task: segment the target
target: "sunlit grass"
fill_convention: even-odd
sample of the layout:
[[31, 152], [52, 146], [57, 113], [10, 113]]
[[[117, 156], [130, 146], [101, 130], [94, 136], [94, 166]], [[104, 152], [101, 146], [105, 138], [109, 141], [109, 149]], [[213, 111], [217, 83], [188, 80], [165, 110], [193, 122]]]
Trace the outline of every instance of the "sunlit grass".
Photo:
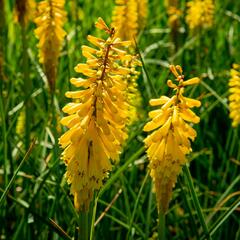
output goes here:
[[[240, 221], [239, 217], [240, 205], [239, 178], [240, 152], [239, 127], [233, 130], [228, 107], [228, 87], [229, 73], [232, 63], [240, 63], [240, 21], [238, 1], [215, 1], [215, 13], [213, 27], [190, 33], [183, 16], [181, 17], [176, 49], [168, 25], [168, 17], [162, 1], [149, 1], [149, 13], [145, 28], [138, 37], [138, 49], [142, 59], [143, 67], [138, 83], [143, 100], [143, 118], [132, 126], [119, 163], [113, 170], [103, 187], [96, 195], [92, 203], [93, 215], [89, 215], [89, 223], [92, 239], [157, 239], [159, 226], [155, 195], [152, 191], [152, 182], [148, 172], [148, 160], [146, 156], [143, 141], [146, 135], [142, 130], [148, 119], [146, 113], [151, 110], [148, 103], [150, 99], [170, 94], [166, 83], [169, 76], [168, 64], [181, 64], [187, 77], [201, 76], [200, 84], [186, 92], [188, 96], [201, 100], [202, 104], [197, 113], [201, 120], [196, 129], [197, 137], [192, 146], [193, 152], [187, 157], [191, 164], [185, 167], [183, 173], [179, 176], [167, 214], [165, 226], [166, 239], [240, 239]], [[64, 176], [66, 168], [60, 157], [61, 151], [58, 146], [58, 139], [64, 130], [59, 124], [59, 119], [63, 116], [61, 109], [68, 101], [64, 94], [72, 88], [69, 83], [70, 77], [77, 77], [73, 69], [80, 62], [84, 61], [81, 51], [81, 45], [87, 44], [86, 37], [89, 33], [101, 37], [101, 33], [94, 28], [94, 24], [98, 17], [104, 18], [110, 24], [114, 0], [92, 1], [88, 0], [68, 1], [65, 8], [68, 14], [68, 19], [64, 27], [67, 33], [59, 61], [55, 95], [51, 97], [43, 69], [38, 60], [37, 40], [34, 34], [35, 25], [31, 21], [23, 32], [21, 26], [13, 21], [14, 0], [5, 1], [5, 24], [0, 24], [0, 50], [3, 57], [3, 75], [0, 71], [0, 205], [1, 239], [66, 239], [77, 238], [79, 217], [73, 205], [73, 200]], [[25, 128], [25, 134], [16, 134], [17, 121], [23, 109], [27, 109], [28, 113]], [[181, 11], [186, 14], [185, 1], [179, 1]]]

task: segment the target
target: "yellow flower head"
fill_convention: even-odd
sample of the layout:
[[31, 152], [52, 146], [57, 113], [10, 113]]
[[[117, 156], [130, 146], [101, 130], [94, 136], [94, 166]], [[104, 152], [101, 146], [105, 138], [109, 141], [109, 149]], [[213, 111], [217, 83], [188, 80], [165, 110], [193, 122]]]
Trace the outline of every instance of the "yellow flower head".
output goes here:
[[113, 11], [112, 23], [112, 27], [116, 28], [117, 33], [115, 34], [119, 37], [124, 40], [132, 40], [137, 37], [138, 29], [138, 14], [137, 9], [138, 11], [138, 5], [137, 0], [116, 0], [116, 5]]
[[190, 29], [195, 29], [200, 27], [207, 28], [212, 26], [213, 25], [214, 5], [212, 0], [194, 0], [187, 3], [188, 8], [187, 12], [186, 21], [189, 26]]
[[171, 65], [170, 69], [176, 78], [177, 83], [173, 83], [170, 79], [167, 83], [169, 87], [173, 89], [175, 93], [172, 97], [162, 96], [159, 98], [150, 100], [150, 106], [161, 106], [159, 109], [149, 112], [149, 116], [152, 120], [144, 126], [144, 131], [153, 131], [144, 141], [147, 148], [147, 154], [150, 161], [150, 173], [155, 185], [158, 206], [158, 210], [164, 213], [167, 211], [169, 202], [172, 194], [172, 189], [176, 183], [177, 177], [181, 171], [182, 167], [187, 161], [185, 155], [191, 152], [191, 144], [190, 140], [194, 140], [196, 136], [196, 132], [192, 127], [190, 123], [198, 123], [201, 119], [190, 109], [193, 107], [198, 107], [201, 105], [200, 101], [183, 96], [185, 86], [199, 83], [199, 78], [193, 78], [185, 81], [184, 78], [181, 67]]
[[126, 94], [127, 92], [127, 101], [129, 105], [128, 124], [128, 125], [132, 125], [135, 122], [139, 120], [142, 116], [141, 117], [142, 98], [141, 94], [138, 88], [138, 85], [137, 80], [140, 74], [140, 72], [136, 71], [136, 66], [140, 66], [142, 65], [140, 61], [139, 62], [138, 57], [137, 55], [132, 57], [132, 59], [128, 60], [126, 60], [123, 64], [124, 66], [129, 68], [131, 69], [130, 74], [126, 75], [127, 85]]
[[58, 60], [60, 53], [65, 34], [67, 33], [63, 29], [64, 22], [66, 21], [66, 13], [64, 9], [65, 0], [45, 0], [38, 3], [38, 13], [35, 22], [37, 25], [37, 29], [34, 31], [38, 39], [39, 37], [39, 45], [38, 43], [39, 51], [39, 55], [40, 61], [44, 66], [45, 73], [47, 77], [51, 90], [54, 90], [57, 72]]
[[231, 73], [231, 78], [229, 81], [229, 90], [230, 94], [229, 97], [230, 117], [233, 121], [232, 120], [232, 125], [233, 127], [237, 127], [240, 123], [240, 70], [240, 65], [236, 64], [233, 64], [233, 68], [231, 70], [230, 75]]
[[82, 53], [87, 59], [86, 64], [79, 64], [75, 67], [75, 71], [84, 75], [86, 78], [73, 78], [70, 80], [73, 85], [80, 89], [76, 91], [68, 91], [65, 96], [74, 100], [64, 107], [63, 111], [69, 115], [62, 119], [61, 123], [70, 129], [60, 137], [59, 142], [64, 149], [62, 157], [67, 166], [66, 176], [69, 184], [71, 184], [71, 192], [74, 196], [74, 201], [76, 209], [88, 209], [94, 190], [99, 190], [112, 167], [112, 162], [118, 161], [122, 148], [124, 142], [127, 137], [126, 129], [126, 125], [128, 114], [128, 106], [125, 95], [127, 84], [126, 77], [132, 70], [127, 67], [123, 67], [123, 62], [132, 58], [128, 55], [124, 48], [131, 46], [131, 41], [121, 41], [116, 35], [114, 28], [109, 28], [100, 17], [96, 23], [96, 27], [106, 32], [108, 36], [106, 40], [88, 35], [88, 41], [95, 46], [94, 48], [87, 46], [82, 46]]
[[132, 40], [136, 38], [139, 31], [139, 29], [143, 29], [145, 25], [146, 21], [147, 13], [147, 0], [117, 0], [115, 1], [116, 5], [113, 11], [112, 24], [113, 27], [117, 29], [117, 31], [116, 35], [122, 39], [123, 40]]
[[14, 14], [15, 21], [19, 22], [22, 25], [27, 25], [28, 22], [34, 17], [36, 4], [34, 0], [17, 0], [16, 3], [15, 7]]

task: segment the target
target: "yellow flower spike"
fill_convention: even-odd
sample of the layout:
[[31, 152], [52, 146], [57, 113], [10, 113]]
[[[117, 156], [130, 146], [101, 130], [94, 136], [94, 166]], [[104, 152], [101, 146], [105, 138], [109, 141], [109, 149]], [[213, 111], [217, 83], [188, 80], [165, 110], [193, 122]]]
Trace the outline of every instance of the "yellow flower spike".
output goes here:
[[116, 28], [117, 30], [117, 36], [123, 40], [131, 40], [131, 41], [136, 38], [138, 31], [139, 26], [138, 25], [138, 1], [136, 0], [116, 0], [115, 3], [115, 7], [113, 11], [112, 22], [112, 27]]
[[[109, 28], [100, 17], [95, 26], [104, 31], [108, 35], [107, 39], [103, 39], [92, 36], [88, 36], [88, 41], [96, 47], [82, 46], [82, 54], [87, 58], [86, 63], [76, 65], [75, 71], [87, 77], [71, 78], [70, 82], [76, 87], [81, 89], [66, 92], [66, 97], [74, 99], [62, 109], [68, 116], [62, 118], [61, 123], [70, 129], [60, 137], [59, 142], [63, 149], [62, 157], [67, 166], [66, 178], [71, 187], [71, 192], [74, 196], [74, 204], [77, 209], [83, 209], [88, 210], [94, 191], [100, 189], [104, 180], [108, 175], [112, 167], [112, 162], [117, 162], [122, 149], [123, 144], [127, 137], [127, 130], [126, 126], [129, 113], [126, 90], [127, 86], [126, 74], [130, 74], [132, 70], [132, 66], [126, 64], [122, 56], [127, 51], [126, 46], [129, 46], [129, 42], [123, 42], [117, 36], [114, 28]], [[135, 57], [128, 54], [128, 61], [133, 61]]]
[[230, 113], [229, 115], [232, 120], [232, 125], [233, 127], [237, 127], [240, 123], [240, 75], [239, 68], [240, 70], [240, 65], [236, 64], [233, 64], [233, 69], [230, 70], [231, 77], [229, 81], [229, 93], [230, 91], [229, 99], [229, 103]]
[[191, 30], [199, 28], [208, 28], [212, 26], [213, 25], [214, 5], [213, 0], [192, 0], [194, 1], [189, 1], [187, 4], [188, 9], [187, 10], [186, 21], [188, 25]]
[[39, 2], [37, 7], [38, 11], [35, 20], [37, 27], [35, 30], [35, 34], [39, 41], [38, 47], [39, 49], [39, 58], [41, 64], [42, 62], [44, 69], [51, 91], [54, 91], [57, 74], [58, 60], [66, 32], [63, 30], [63, 26], [66, 20], [66, 13], [64, 9], [65, 0], [44, 0]]
[[193, 141], [196, 136], [196, 131], [191, 127], [190, 123], [198, 123], [201, 119], [190, 109], [193, 107], [198, 107], [202, 104], [197, 100], [189, 98], [183, 96], [185, 86], [198, 83], [199, 79], [195, 78], [185, 81], [181, 66], [175, 66], [171, 65], [170, 70], [176, 78], [174, 84], [172, 81], [168, 81], [168, 86], [174, 90], [174, 95], [170, 98], [162, 95], [159, 99], [154, 99], [150, 100], [150, 105], [155, 106], [160, 106], [158, 110], [154, 110], [149, 113], [149, 117], [153, 119], [144, 126], [144, 131], [154, 131], [144, 140], [149, 161], [150, 174], [154, 182], [158, 207], [158, 211], [166, 214], [171, 197], [173, 188], [181, 171], [183, 165], [186, 164], [187, 160], [185, 155], [190, 153], [192, 151], [191, 146], [191, 140]]
[[141, 66], [141, 62], [137, 59], [137, 56], [133, 56], [135, 57], [129, 60], [129, 57], [124, 59], [124, 65], [129, 68], [130, 68], [130, 72], [127, 76], [127, 95], [129, 107], [128, 124], [129, 125], [130, 125], [142, 118], [142, 113], [141, 109], [142, 103], [142, 97], [140, 92], [138, 88], [137, 79], [140, 74], [135, 68], [138, 66]]

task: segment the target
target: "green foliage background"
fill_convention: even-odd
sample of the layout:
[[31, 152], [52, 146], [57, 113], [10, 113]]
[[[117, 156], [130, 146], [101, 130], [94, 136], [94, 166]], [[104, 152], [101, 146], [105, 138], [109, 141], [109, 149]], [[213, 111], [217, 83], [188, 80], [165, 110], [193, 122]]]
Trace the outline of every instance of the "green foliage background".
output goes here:
[[[146, 28], [139, 34], [138, 45], [144, 62], [145, 70], [138, 81], [143, 100], [143, 109], [145, 117], [132, 126], [121, 160], [110, 175], [98, 198], [96, 220], [116, 196], [116, 200], [95, 228], [94, 239], [157, 239], [157, 210], [151, 180], [147, 173], [148, 161], [145, 154], [142, 141], [146, 135], [141, 130], [147, 120], [148, 102], [150, 98], [170, 93], [165, 82], [170, 77], [168, 63], [179, 64], [183, 67], [186, 78], [200, 76], [202, 80], [199, 86], [192, 88], [187, 92], [189, 96], [201, 99], [202, 105], [198, 112], [201, 118], [200, 124], [196, 127], [198, 134], [196, 141], [192, 144], [193, 152], [189, 157], [190, 169], [195, 190], [212, 239], [240, 239], [239, 197], [240, 179], [239, 171], [240, 161], [240, 131], [231, 127], [227, 100], [229, 72], [232, 62], [240, 63], [240, 2], [232, 0], [215, 0], [215, 8], [214, 25], [211, 29], [190, 33], [183, 16], [177, 38], [172, 39], [167, 23], [168, 19], [163, 1], [149, 0], [149, 13]], [[27, 49], [23, 47], [20, 26], [13, 21], [14, 0], [5, 1], [5, 22], [0, 42], [4, 55], [4, 75], [0, 81], [1, 92], [0, 107], [0, 189], [2, 195], [13, 176], [14, 181], [0, 206], [0, 239], [66, 239], [76, 236], [78, 217], [72, 204], [72, 197], [69, 193], [69, 188], [64, 177], [65, 166], [60, 158], [61, 150], [56, 142], [64, 128], [59, 133], [59, 120], [62, 115], [61, 109], [67, 101], [64, 94], [70, 87], [69, 78], [77, 76], [73, 69], [77, 63], [84, 61], [81, 52], [81, 44], [87, 44], [86, 36], [90, 34], [99, 36], [99, 31], [95, 30], [94, 23], [100, 15], [109, 25], [114, 4], [113, 0], [74, 0], [78, 7], [72, 8], [73, 1], [67, 1], [68, 22], [64, 25], [67, 34], [60, 60], [55, 97], [52, 99], [47, 88], [42, 68], [38, 61], [37, 40], [34, 35], [34, 23], [30, 23], [25, 34]], [[189, 180], [185, 172], [180, 177], [175, 189], [166, 220], [166, 239], [211, 239], [205, 236], [189, 187]], [[25, 146], [29, 144], [26, 134], [16, 135], [16, 123], [20, 113], [24, 107], [30, 108], [29, 123], [25, 128], [29, 131], [31, 139], [36, 139], [36, 143], [26, 161], [22, 162], [27, 150]], [[32, 86], [25, 83], [23, 60], [24, 50], [29, 62], [28, 72]], [[180, 5], [184, 16], [186, 12], [186, 1], [182, 0]], [[174, 49], [173, 40], [178, 43], [178, 50]], [[21, 162], [20, 172], [14, 174]], [[31, 95], [26, 94], [30, 91]]]

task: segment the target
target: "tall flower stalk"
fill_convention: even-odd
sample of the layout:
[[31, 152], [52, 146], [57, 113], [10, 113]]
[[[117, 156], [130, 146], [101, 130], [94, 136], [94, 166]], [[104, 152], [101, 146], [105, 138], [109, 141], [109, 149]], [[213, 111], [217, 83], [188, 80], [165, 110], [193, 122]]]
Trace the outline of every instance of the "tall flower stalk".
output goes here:
[[175, 49], [173, 49], [173, 53], [174, 51], [175, 53], [178, 48], [179, 42], [178, 44], [179, 39], [178, 34], [180, 23], [180, 18], [182, 14], [182, 12], [180, 8], [180, 5], [178, 0], [166, 0], [165, 2], [165, 6], [167, 10], [168, 18], [168, 24], [171, 30], [171, 37], [172, 41], [175, 45]]
[[63, 26], [66, 20], [66, 13], [64, 9], [65, 0], [45, 0], [38, 3], [38, 11], [36, 19], [35, 17], [35, 22], [37, 25], [37, 29], [34, 31], [38, 39], [39, 37], [39, 42], [38, 46], [39, 50], [39, 55], [40, 63], [43, 63], [45, 73], [48, 80], [49, 86], [51, 91], [54, 92], [57, 75], [58, 60], [66, 32], [63, 30]]
[[116, 36], [116, 32], [114, 28], [109, 28], [100, 17], [96, 23], [96, 27], [104, 31], [108, 36], [106, 40], [89, 35], [87, 40], [96, 47], [82, 46], [82, 54], [87, 60], [85, 64], [80, 63], [75, 67], [75, 71], [86, 77], [73, 78], [69, 81], [80, 90], [66, 92], [66, 97], [71, 98], [72, 102], [66, 105], [62, 110], [69, 115], [61, 119], [61, 124], [70, 129], [58, 139], [60, 144], [64, 149], [62, 157], [67, 166], [66, 178], [71, 186], [71, 192], [74, 196], [74, 205], [78, 210], [87, 211], [95, 190], [99, 190], [103, 184], [103, 180], [108, 176], [109, 172], [112, 168], [112, 163], [119, 161], [119, 156], [122, 150], [122, 146], [127, 137], [126, 128], [128, 113], [128, 105], [126, 99], [126, 91], [127, 85], [125, 76], [131, 73], [131, 68], [123, 67], [123, 62], [131, 60], [133, 58], [124, 50], [131, 45], [131, 41], [122, 41]]
[[[121, 38], [123, 40], [129, 40], [133, 43], [130, 51], [134, 54], [135, 50], [135, 41], [140, 30], [144, 28], [146, 23], [146, 19], [148, 11], [148, 0], [115, 0], [115, 6], [113, 11], [112, 20], [112, 27], [116, 28], [116, 36]], [[127, 75], [127, 86], [128, 102], [130, 106], [129, 111], [130, 109], [129, 116], [129, 125], [141, 118], [141, 114], [139, 114], [142, 103], [141, 93], [139, 92], [137, 80], [140, 73], [137, 71], [133, 70], [131, 75]], [[141, 66], [141, 62], [137, 60], [136, 56], [134, 64], [133, 65], [131, 61], [126, 61], [124, 66], [134, 68], [135, 65]]]
[[170, 80], [167, 83], [169, 87], [173, 89], [174, 93], [172, 97], [162, 96], [159, 98], [150, 100], [150, 106], [161, 106], [159, 109], [149, 112], [149, 116], [152, 120], [144, 126], [144, 131], [148, 132], [153, 131], [144, 141], [147, 148], [147, 154], [150, 162], [149, 166], [151, 176], [154, 182], [156, 194], [158, 210], [162, 215], [166, 214], [172, 194], [172, 190], [175, 185], [178, 176], [182, 170], [182, 166], [187, 163], [186, 155], [192, 151], [190, 139], [192, 142], [197, 135], [195, 130], [192, 127], [192, 123], [198, 123], [201, 119], [190, 109], [201, 105], [200, 101], [183, 96], [186, 85], [198, 84], [200, 80], [196, 77], [185, 81], [182, 69], [179, 65], [175, 66], [171, 65], [170, 69], [176, 78], [176, 83]]
[[[3, 49], [4, 44], [4, 40], [5, 30], [4, 32], [5, 26], [5, 7], [4, 0], [0, 0], [0, 81], [3, 82], [1, 81], [5, 80], [4, 67], [4, 47]], [[0, 83], [1, 86], [3, 84], [1, 83]], [[0, 86], [0, 90], [1, 92], [1, 88]]]
[[31, 120], [32, 116], [31, 111], [31, 101], [30, 96], [32, 92], [32, 83], [29, 76], [29, 59], [27, 51], [28, 49], [28, 44], [27, 27], [29, 23], [30, 20], [34, 17], [35, 11], [35, 1], [33, 0], [19, 0], [15, 2], [15, 20], [19, 23], [21, 27], [22, 45], [23, 52], [22, 55], [22, 64], [23, 74], [24, 84], [24, 88], [26, 107], [25, 129], [25, 148], [28, 149], [30, 144]]
[[232, 120], [232, 125], [233, 127], [237, 127], [240, 123], [240, 70], [240, 65], [236, 64], [233, 64], [233, 68], [232, 68], [230, 73], [231, 75], [231, 77], [229, 81], [229, 93], [230, 91], [229, 100], [230, 113], [230, 117]]

